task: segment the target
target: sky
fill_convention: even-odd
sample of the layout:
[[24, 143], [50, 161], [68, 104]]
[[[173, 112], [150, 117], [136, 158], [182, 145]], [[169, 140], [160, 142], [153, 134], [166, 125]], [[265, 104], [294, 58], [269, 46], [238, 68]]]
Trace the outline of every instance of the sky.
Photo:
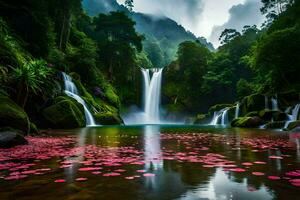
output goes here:
[[[260, 14], [260, 10], [261, 5], [260, 0], [134, 0], [134, 11], [168, 17], [172, 19], [193, 33], [197, 36], [203, 36], [213, 43], [215, 47], [219, 46], [220, 44], [218, 40], [220, 33], [226, 28], [233, 28], [241, 31], [244, 25], [256, 25], [260, 26], [264, 20], [264, 17]], [[125, 0], [116, 0], [120, 3], [124, 3]]]

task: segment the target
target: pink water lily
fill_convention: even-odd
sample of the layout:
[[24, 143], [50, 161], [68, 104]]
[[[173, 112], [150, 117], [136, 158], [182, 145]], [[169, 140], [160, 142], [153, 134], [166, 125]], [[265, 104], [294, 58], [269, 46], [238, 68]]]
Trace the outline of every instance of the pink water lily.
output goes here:
[[268, 179], [273, 180], [280, 180], [281, 178], [277, 176], [268, 176]]
[[64, 179], [58, 179], [53, 182], [57, 183], [65, 183], [67, 181]]

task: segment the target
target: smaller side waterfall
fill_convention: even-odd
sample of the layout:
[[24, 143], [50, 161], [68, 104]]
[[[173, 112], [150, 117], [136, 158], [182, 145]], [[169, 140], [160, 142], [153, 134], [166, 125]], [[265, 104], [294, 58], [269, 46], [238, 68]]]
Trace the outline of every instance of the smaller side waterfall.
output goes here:
[[62, 72], [64, 82], [65, 86], [65, 94], [66, 94], [70, 97], [74, 99], [79, 103], [83, 105], [85, 114], [86, 121], [86, 125], [89, 126], [96, 126], [95, 120], [94, 119], [86, 104], [84, 100], [79, 96], [78, 91], [76, 86], [72, 80], [72, 78], [68, 75], [66, 73]]
[[279, 110], [278, 105], [278, 99], [277, 98], [273, 98], [271, 99], [272, 105], [272, 110], [275, 110], [273, 111], [278, 110]]
[[265, 95], [265, 108], [266, 110], [269, 109], [269, 103], [268, 96]]
[[291, 122], [296, 121], [297, 121], [300, 109], [300, 104], [297, 104], [292, 111], [292, 114], [290, 115], [288, 115], [288, 119], [289, 117], [288, 121], [286, 121], [284, 128], [284, 129], [288, 128], [288, 126]]
[[235, 118], [236, 120], [239, 116], [240, 110], [240, 103], [237, 103], [235, 113]]
[[214, 112], [214, 116], [210, 124], [211, 125], [222, 125], [224, 126], [228, 124], [228, 114], [229, 108], [225, 108], [217, 112]]

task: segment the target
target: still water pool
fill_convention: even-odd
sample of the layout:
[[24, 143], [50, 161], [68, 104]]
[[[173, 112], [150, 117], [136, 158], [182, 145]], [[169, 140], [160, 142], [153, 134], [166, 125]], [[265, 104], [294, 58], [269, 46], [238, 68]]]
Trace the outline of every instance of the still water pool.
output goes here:
[[28, 137], [29, 145], [20, 146], [10, 149], [0, 149], [0, 200], [13, 199], [27, 200], [44, 199], [103, 199], [114, 200], [141, 199], [145, 200], [162, 199], [180, 199], [184, 200], [209, 199], [256, 199], [297, 199], [300, 195], [300, 134], [252, 129], [244, 129], [216, 128], [200, 126], [170, 126], [166, 125], [150, 126], [131, 126], [123, 127], [119, 126], [86, 128], [73, 130], [49, 131], [44, 136], [34, 137]]

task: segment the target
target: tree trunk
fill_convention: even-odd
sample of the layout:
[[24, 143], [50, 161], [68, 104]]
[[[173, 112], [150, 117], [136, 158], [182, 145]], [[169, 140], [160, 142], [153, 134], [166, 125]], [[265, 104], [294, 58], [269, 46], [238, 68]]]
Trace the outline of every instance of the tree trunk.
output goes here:
[[109, 78], [110, 82], [113, 82], [113, 62], [111, 58], [109, 66]]
[[63, 17], [61, 30], [59, 44], [59, 48], [61, 51], [62, 47], [62, 44], [63, 38], [65, 27], [65, 15], [64, 13]]
[[26, 105], [28, 98], [29, 92], [28, 87], [26, 84], [25, 91], [25, 95], [23, 101], [22, 108], [24, 109]]

